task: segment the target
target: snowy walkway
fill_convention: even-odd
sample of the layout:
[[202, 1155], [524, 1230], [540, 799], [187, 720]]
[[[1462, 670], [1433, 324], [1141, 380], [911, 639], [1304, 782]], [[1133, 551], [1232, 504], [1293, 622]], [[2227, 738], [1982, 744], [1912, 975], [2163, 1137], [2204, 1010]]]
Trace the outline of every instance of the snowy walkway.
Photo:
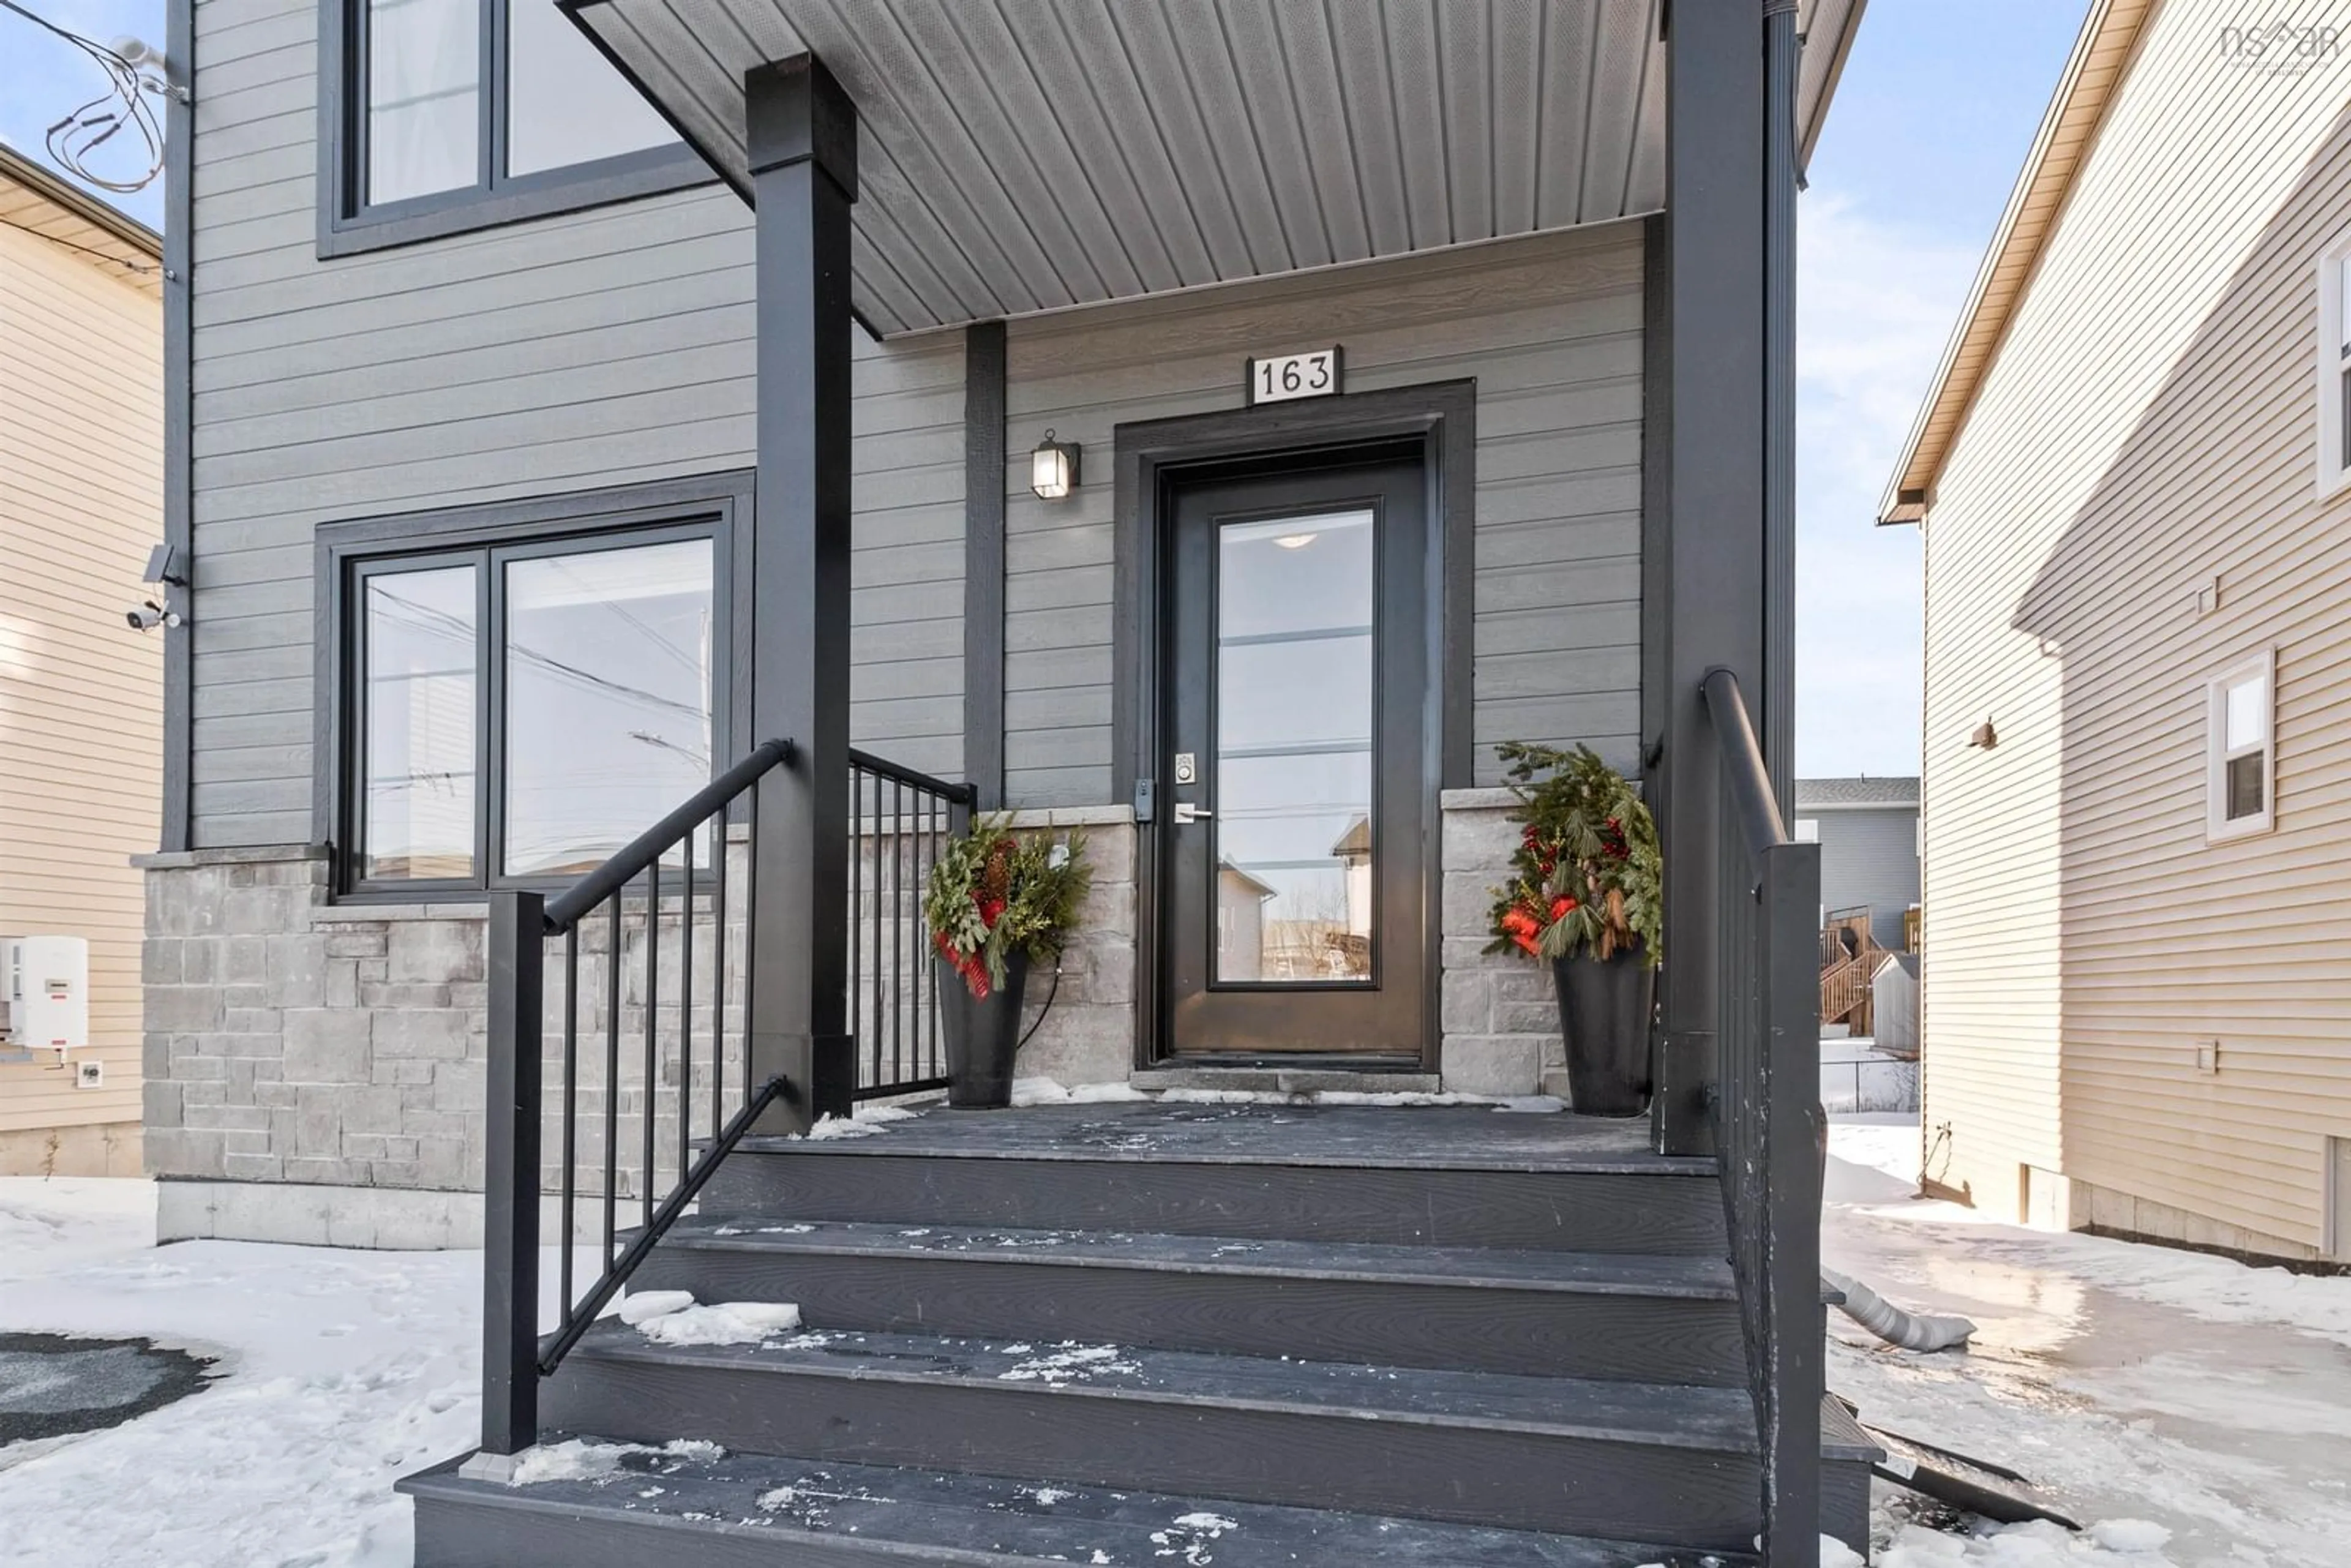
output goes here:
[[411, 1557], [410, 1505], [389, 1490], [398, 1476], [463, 1449], [478, 1426], [479, 1253], [370, 1253], [215, 1241], [153, 1248], [153, 1186], [144, 1181], [0, 1178], [0, 1330], [141, 1336], [220, 1358], [222, 1380], [180, 1402], [111, 1430], [0, 1448], [0, 1558], [13, 1568], [407, 1568]]
[[[1915, 1123], [1876, 1116], [1834, 1130], [1826, 1258], [1912, 1306], [1970, 1315], [1983, 1329], [1971, 1354], [1920, 1357], [1877, 1350], [1838, 1317], [1831, 1379], [1878, 1425], [2014, 1464], [2083, 1520], [2110, 1521], [2101, 1542], [2031, 1530], [1970, 1542], [1914, 1531], [1879, 1560], [1889, 1568], [2336, 1568], [2351, 1560], [2351, 1279], [2311, 1279], [2167, 1249], [2027, 1231], [1909, 1196], [1917, 1145]], [[369, 1253], [217, 1242], [152, 1248], [152, 1188], [145, 1182], [0, 1179], [0, 1330], [145, 1336], [221, 1358], [216, 1385], [115, 1429], [0, 1449], [0, 1559], [20, 1568], [407, 1568], [409, 1506], [389, 1490], [395, 1477], [464, 1448], [477, 1426], [478, 1253]], [[2124, 1551], [2148, 1537], [2115, 1522], [2137, 1519], [2169, 1528], [2161, 1552]]]
[[1913, 1308], [1967, 1315], [1980, 1326], [1971, 1352], [1923, 1356], [1883, 1349], [1840, 1314], [1832, 1314], [1831, 1383], [1875, 1425], [2006, 1464], [2032, 1477], [2061, 1509], [2085, 1521], [2142, 1520], [2169, 1528], [2170, 1544], [2156, 1553], [2101, 1552], [2085, 1541], [2048, 1546], [2062, 1531], [2025, 1531], [1949, 1556], [1961, 1544], [1941, 1537], [1880, 1558], [1892, 1568], [1980, 1562], [2021, 1568], [2081, 1564], [2340, 1568], [2351, 1560], [2351, 1278], [2313, 1278], [2184, 1251], [1998, 1224], [1958, 1205], [1914, 1199], [1919, 1138], [1915, 1118], [1875, 1115], [1841, 1121], [1833, 1128], [1823, 1260]]

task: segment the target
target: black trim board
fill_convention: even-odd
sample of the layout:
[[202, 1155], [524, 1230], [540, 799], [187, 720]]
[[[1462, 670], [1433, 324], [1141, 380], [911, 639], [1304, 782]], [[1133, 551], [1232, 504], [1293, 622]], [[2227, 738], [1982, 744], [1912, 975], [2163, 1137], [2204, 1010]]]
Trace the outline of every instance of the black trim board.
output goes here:
[[[193, 103], [175, 97], [167, 100], [165, 121], [165, 217], [162, 241], [163, 354], [162, 512], [164, 542], [172, 547], [189, 587], [166, 591], [166, 602], [183, 610], [183, 625], [163, 629], [162, 749], [160, 851], [169, 853], [188, 851], [193, 845], [193, 695], [195, 563], [193, 551], [192, 375], [191, 290], [192, 271], [193, 114]], [[174, 85], [193, 89], [195, 56], [194, 0], [167, 0], [166, 55]]]
[[[1113, 799], [1133, 800], [1138, 778], [1151, 777], [1164, 636], [1158, 617], [1158, 569], [1167, 480], [1181, 470], [1224, 463], [1268, 461], [1416, 443], [1428, 486], [1431, 667], [1424, 723], [1433, 770], [1423, 780], [1428, 831], [1437, 832], [1441, 790], [1469, 786], [1474, 778], [1474, 558], [1477, 382], [1460, 379], [1403, 388], [1118, 424], [1113, 428], [1115, 546], [1113, 644]], [[1158, 1036], [1157, 863], [1162, 848], [1156, 821], [1136, 824], [1135, 1063], [1139, 1069], [1167, 1065]], [[1429, 976], [1440, 974], [1442, 862], [1426, 876], [1425, 946]], [[1423, 1070], [1435, 1070], [1440, 1045], [1441, 985], [1430, 985], [1425, 1003]]]
[[963, 775], [977, 788], [982, 810], [1001, 807], [1004, 789], [1005, 727], [1007, 447], [1006, 328], [1001, 320], [974, 324], [965, 330], [965, 450], [964, 708]]
[[[314, 542], [312, 840], [330, 849], [330, 884], [340, 901], [442, 899], [462, 901], [483, 896], [481, 888], [352, 893], [348, 889], [343, 797], [352, 742], [343, 721], [352, 710], [343, 587], [353, 564], [369, 559], [652, 528], [698, 519], [714, 519], [728, 540], [716, 564], [728, 618], [729, 659], [720, 671], [718, 747], [730, 760], [737, 738], [750, 734], [749, 653], [753, 617], [754, 479], [750, 470], [734, 470], [677, 480], [320, 524]], [[482, 744], [495, 743], [486, 725]]]
[[[360, 138], [354, 133], [354, 115], [360, 108], [350, 11], [365, 0], [318, 0], [317, 256], [321, 259], [371, 252], [711, 183], [718, 177], [690, 143], [651, 149], [580, 165], [418, 197], [371, 209], [361, 201]], [[484, 132], [480, 155], [491, 165], [502, 159], [504, 135], [495, 91], [483, 94]], [[504, 31], [504, 9], [492, 5], [485, 36], [485, 80], [490, 80], [488, 36]]]

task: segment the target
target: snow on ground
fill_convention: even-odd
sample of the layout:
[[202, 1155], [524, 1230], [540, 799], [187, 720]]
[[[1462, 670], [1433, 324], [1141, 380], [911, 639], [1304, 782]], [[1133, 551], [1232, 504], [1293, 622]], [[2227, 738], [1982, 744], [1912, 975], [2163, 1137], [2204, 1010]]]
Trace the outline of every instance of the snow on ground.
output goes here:
[[[2096, 1527], [2084, 1538], [2032, 1526], [1966, 1542], [1909, 1527], [1878, 1560], [1882, 1568], [1991, 1564], [2004, 1568], [2192, 1568], [2234, 1564], [2336, 1568], [2351, 1557], [2351, 1278], [2305, 1276], [2172, 1249], [2019, 1228], [1957, 1205], [1915, 1197], [1920, 1141], [1915, 1116], [1842, 1118], [1833, 1126], [1823, 1258], [1911, 1309], [1963, 1314], [1980, 1325], [1971, 1351], [1920, 1355], [1887, 1349], [1833, 1313], [1830, 1381], [1874, 1425], [2003, 1464], [2032, 1476], [2058, 1508]], [[1881, 1532], [1898, 1525], [1880, 1484]]]
[[407, 1568], [411, 1539], [409, 1503], [390, 1490], [396, 1477], [465, 1449], [478, 1427], [479, 1252], [368, 1252], [211, 1241], [153, 1247], [153, 1186], [146, 1181], [0, 1179], [0, 1330], [142, 1337], [218, 1359], [213, 1386], [120, 1427], [0, 1451], [0, 1518], [7, 1521], [0, 1556], [25, 1568]]

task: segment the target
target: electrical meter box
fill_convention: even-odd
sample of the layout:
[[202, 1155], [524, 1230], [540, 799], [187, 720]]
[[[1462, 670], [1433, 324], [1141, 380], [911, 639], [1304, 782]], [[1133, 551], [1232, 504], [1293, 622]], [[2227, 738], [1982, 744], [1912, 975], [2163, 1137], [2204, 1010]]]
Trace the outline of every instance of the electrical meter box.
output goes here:
[[0, 1051], [80, 1050], [89, 1046], [89, 945], [85, 938], [68, 936], [39, 935], [0, 937]]

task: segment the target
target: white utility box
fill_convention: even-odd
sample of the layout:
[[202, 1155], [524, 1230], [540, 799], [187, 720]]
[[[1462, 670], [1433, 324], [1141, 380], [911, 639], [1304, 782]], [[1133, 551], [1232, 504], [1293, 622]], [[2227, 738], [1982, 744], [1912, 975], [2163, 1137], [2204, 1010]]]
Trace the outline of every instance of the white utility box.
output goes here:
[[89, 943], [82, 937], [55, 935], [0, 936], [0, 1051], [82, 1050], [89, 1044]]

